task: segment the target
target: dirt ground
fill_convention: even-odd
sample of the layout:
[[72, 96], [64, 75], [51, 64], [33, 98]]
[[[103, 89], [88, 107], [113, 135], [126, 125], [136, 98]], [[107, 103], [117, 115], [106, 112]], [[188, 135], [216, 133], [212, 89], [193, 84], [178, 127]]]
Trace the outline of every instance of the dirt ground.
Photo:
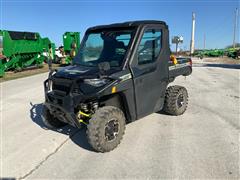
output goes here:
[[[39, 68], [34, 67], [34, 68], [27, 69], [20, 72], [9, 71], [5, 73], [4, 77], [2, 77], [0, 78], [0, 82], [2, 82], [6, 81], [20, 78], [34, 75], [46, 72], [50, 71], [49, 70], [48, 65], [46, 64], [44, 64], [43, 67]], [[53, 68], [59, 68], [59, 65], [57, 64], [53, 64]]]
[[203, 63], [212, 63], [227, 64], [240, 64], [240, 60], [235, 59], [227, 57], [206, 57], [202, 59], [194, 57], [193, 60], [194, 63], [194, 59], [196, 63], [200, 62]]
[[[49, 71], [48, 66], [47, 64], [44, 64], [42, 68], [33, 68], [25, 70], [21, 72], [17, 72], [17, 73], [13, 71], [9, 71], [5, 73], [4, 77], [0, 78], [0, 82], [2, 82], [6, 81], [20, 78], [34, 75], [42, 73], [47, 72]], [[240, 64], [240, 60], [238, 60], [226, 57], [217, 57], [209, 58], [209, 57], [201, 59], [196, 57], [193, 57], [192, 59], [195, 64], [203, 63], [224, 64]], [[59, 65], [57, 64], [53, 64], [53, 68], [59, 68]]]

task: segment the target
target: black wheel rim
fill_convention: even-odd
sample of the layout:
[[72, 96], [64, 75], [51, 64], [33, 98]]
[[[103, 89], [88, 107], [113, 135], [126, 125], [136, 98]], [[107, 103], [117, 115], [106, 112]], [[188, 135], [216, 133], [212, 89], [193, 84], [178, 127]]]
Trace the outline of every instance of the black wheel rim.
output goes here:
[[178, 108], [181, 108], [184, 104], [184, 98], [183, 94], [181, 94], [178, 96], [177, 103]]
[[119, 123], [117, 119], [112, 119], [106, 123], [105, 128], [105, 139], [108, 141], [113, 141], [118, 136], [119, 130]]

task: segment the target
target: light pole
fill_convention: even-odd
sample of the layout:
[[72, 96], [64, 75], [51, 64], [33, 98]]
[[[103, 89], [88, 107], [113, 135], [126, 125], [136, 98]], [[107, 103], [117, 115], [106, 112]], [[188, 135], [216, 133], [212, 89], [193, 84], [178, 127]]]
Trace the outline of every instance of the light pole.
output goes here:
[[192, 33], [191, 37], [190, 50], [190, 51], [191, 56], [194, 52], [195, 38], [195, 14], [193, 11], [192, 16]]
[[236, 46], [236, 42], [237, 36], [236, 38], [237, 34], [236, 36], [237, 31], [238, 21], [238, 8], [236, 8], [235, 13], [234, 29], [233, 40], [233, 48], [237, 47]]

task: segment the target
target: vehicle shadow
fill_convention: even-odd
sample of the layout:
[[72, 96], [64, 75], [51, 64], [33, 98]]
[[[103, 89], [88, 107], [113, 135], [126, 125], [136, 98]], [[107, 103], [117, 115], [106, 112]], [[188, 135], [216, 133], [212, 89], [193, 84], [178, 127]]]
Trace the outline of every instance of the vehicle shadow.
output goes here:
[[170, 114], [164, 111], [165, 110], [161, 110], [157, 112], [155, 112], [155, 113], [163, 115], [169, 116]]
[[209, 63], [205, 64], [195, 64], [192, 66], [197, 67], [216, 67], [223, 68], [236, 69], [240, 69], [240, 64], [212, 64]]
[[43, 122], [41, 115], [42, 115], [42, 111], [43, 105], [42, 103], [38, 104], [32, 104], [30, 101], [30, 107], [31, 105], [30, 112], [30, 117], [32, 121], [42, 128], [46, 130], [51, 130], [61, 134], [68, 135], [71, 140], [80, 147], [89, 151], [94, 151], [92, 147], [89, 144], [87, 140], [86, 133], [86, 127], [79, 129], [69, 125], [66, 125], [65, 127], [57, 129], [49, 129]]

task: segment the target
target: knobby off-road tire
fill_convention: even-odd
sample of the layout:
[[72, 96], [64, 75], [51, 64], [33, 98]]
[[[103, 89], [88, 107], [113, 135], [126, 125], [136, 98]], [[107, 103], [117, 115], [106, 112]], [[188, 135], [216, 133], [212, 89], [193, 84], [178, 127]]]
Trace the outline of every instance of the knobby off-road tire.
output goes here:
[[167, 113], [171, 115], [173, 115], [177, 116], [182, 114], [186, 111], [188, 103], [188, 94], [186, 88], [181, 86], [171, 86], [167, 88], [166, 93], [165, 99], [164, 108], [163, 110]]
[[51, 129], [60, 128], [66, 125], [67, 125], [67, 124], [59, 120], [51, 114], [48, 108], [44, 105], [42, 111], [42, 120], [45, 125], [46, 126]]
[[[99, 152], [108, 152], [112, 150], [118, 146], [124, 134], [125, 128], [125, 117], [123, 112], [118, 108], [111, 106], [107, 106], [100, 108], [97, 110], [89, 121], [89, 123], [87, 126], [87, 135], [88, 141], [93, 148], [95, 150]], [[112, 134], [114, 134], [114, 137], [112, 137]]]

